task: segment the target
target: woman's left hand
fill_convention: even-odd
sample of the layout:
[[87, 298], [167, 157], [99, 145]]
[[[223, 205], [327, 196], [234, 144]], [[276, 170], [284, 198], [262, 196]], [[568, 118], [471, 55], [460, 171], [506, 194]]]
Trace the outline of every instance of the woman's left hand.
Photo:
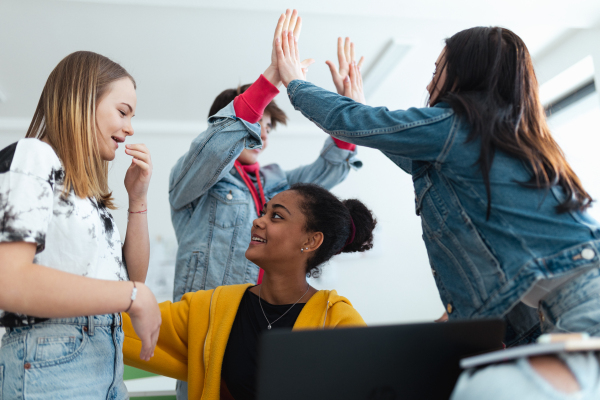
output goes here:
[[146, 203], [147, 194], [152, 172], [152, 163], [149, 151], [144, 144], [128, 144], [125, 149], [125, 153], [133, 157], [132, 162], [126, 173], [124, 183], [129, 196], [129, 202], [137, 202]]
[[291, 81], [296, 79], [305, 80], [306, 74], [306, 68], [299, 58], [299, 51], [297, 39], [293, 34], [293, 32], [284, 30], [280, 38], [276, 38], [275, 44], [276, 50], [278, 68], [281, 80], [286, 88]]

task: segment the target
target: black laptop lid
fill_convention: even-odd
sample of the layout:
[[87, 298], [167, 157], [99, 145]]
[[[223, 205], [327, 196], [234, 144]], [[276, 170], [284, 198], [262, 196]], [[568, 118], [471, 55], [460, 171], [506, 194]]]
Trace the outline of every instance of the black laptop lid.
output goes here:
[[261, 338], [259, 358], [258, 400], [357, 399], [448, 399], [461, 372], [459, 362], [461, 358], [500, 349], [504, 335], [504, 322], [500, 320], [478, 320], [472, 321], [397, 325], [376, 327], [294, 332], [286, 331], [270, 331]]

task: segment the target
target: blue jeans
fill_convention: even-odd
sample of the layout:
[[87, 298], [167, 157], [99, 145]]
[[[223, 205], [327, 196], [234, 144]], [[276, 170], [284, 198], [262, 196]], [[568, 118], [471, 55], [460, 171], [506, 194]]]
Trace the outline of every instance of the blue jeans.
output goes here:
[[0, 400], [64, 399], [129, 399], [123, 380], [124, 368], [122, 350], [124, 335], [121, 326], [121, 314], [109, 315], [58, 319], [53, 319], [27, 327], [7, 328], [0, 349]]
[[[570, 397], [557, 391], [532, 369], [526, 358], [521, 358], [511, 362], [468, 370], [462, 373], [453, 392], [452, 400], [487, 399], [493, 400], [526, 399], [600, 399], [600, 362], [597, 353], [589, 352], [587, 353], [563, 353], [556, 355], [564, 361], [578, 381], [581, 388], [579, 396]], [[594, 268], [563, 284], [540, 301], [538, 309], [542, 333], [550, 333], [585, 332], [596, 337], [600, 336], [600, 268]]]
[[597, 353], [589, 352], [582, 353], [562, 353], [556, 354], [570, 369], [581, 387], [579, 393], [566, 394], [557, 390], [544, 378], [533, 369], [525, 357], [512, 362], [499, 364], [480, 369], [475, 368], [465, 372], [460, 376], [450, 400], [512, 400], [516, 399], [539, 400], [596, 400], [600, 398], [600, 365]]
[[580, 275], [564, 284], [552, 292], [541, 301], [538, 309], [543, 333], [556, 333], [585, 332], [592, 336], [600, 337], [600, 268], [594, 268], [589, 271]]

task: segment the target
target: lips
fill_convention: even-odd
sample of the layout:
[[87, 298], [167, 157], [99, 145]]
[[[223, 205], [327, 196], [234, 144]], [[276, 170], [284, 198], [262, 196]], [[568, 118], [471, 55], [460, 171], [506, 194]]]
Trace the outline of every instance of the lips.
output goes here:
[[251, 244], [266, 244], [267, 242], [267, 240], [259, 235], [253, 234], [251, 236]]
[[125, 140], [125, 138], [123, 138], [116, 136], [111, 136], [111, 138], [115, 143], [118, 148], [118, 146], [119, 143], [123, 143]]

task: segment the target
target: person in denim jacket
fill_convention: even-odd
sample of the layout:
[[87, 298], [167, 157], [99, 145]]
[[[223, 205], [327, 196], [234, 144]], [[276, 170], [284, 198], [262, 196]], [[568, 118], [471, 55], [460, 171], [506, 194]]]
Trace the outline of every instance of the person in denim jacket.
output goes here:
[[511, 316], [515, 306], [527, 321], [537, 307], [542, 332], [586, 332], [593, 336], [600, 334], [600, 226], [586, 211], [591, 199], [550, 134], [539, 98], [537, 82], [527, 48], [519, 37], [507, 29], [478, 27], [459, 32], [448, 40], [436, 63], [436, 72], [428, 87], [430, 107], [391, 111], [384, 107], [369, 107], [352, 99], [361, 99], [362, 83], [359, 70], [354, 65], [345, 81], [346, 96], [339, 96], [306, 82], [298, 72], [296, 43], [291, 32], [279, 42], [277, 51], [279, 71], [293, 106], [330, 135], [348, 142], [378, 149], [413, 177], [415, 192], [415, 212], [421, 216], [424, 239], [440, 297], [451, 320]]

